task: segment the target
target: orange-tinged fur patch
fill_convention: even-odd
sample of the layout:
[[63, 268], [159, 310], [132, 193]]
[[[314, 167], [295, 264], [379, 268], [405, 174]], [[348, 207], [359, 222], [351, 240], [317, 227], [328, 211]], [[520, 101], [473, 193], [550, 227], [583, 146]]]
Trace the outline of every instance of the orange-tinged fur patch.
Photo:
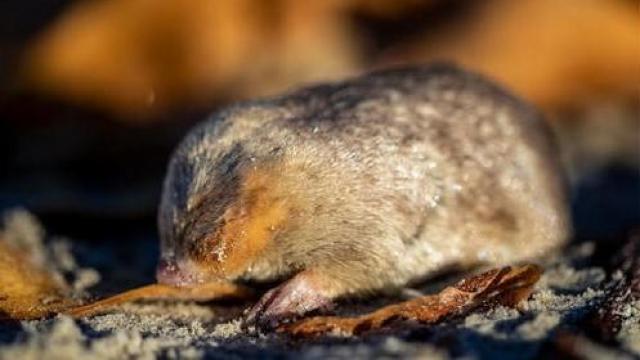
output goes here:
[[217, 266], [212, 264], [200, 264], [204, 266], [214, 266], [219, 274], [228, 277], [242, 274], [250, 265], [255, 258], [261, 254], [280, 229], [284, 226], [289, 214], [289, 207], [285, 199], [279, 196], [278, 169], [271, 167], [266, 168], [253, 168], [244, 173], [238, 197], [235, 201], [226, 211], [224, 215], [224, 225], [214, 236], [219, 237], [213, 241], [219, 242], [220, 246], [219, 262]]

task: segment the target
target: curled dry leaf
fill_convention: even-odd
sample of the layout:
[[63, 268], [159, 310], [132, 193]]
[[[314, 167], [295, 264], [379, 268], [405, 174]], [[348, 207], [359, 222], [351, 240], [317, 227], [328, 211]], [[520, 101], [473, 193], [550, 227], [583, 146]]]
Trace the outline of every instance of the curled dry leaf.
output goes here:
[[114, 307], [128, 302], [145, 299], [164, 300], [178, 300], [209, 301], [224, 298], [233, 298], [244, 299], [249, 298], [252, 294], [248, 288], [227, 282], [214, 282], [191, 287], [175, 287], [159, 284], [152, 284], [120, 293], [111, 297], [106, 298], [87, 305], [76, 307], [65, 312], [75, 318], [95, 315], [106, 312]]
[[509, 306], [515, 306], [522, 300], [528, 297], [543, 271], [537, 265], [525, 265], [516, 267], [507, 267], [491, 270], [478, 275], [466, 278], [454, 285], [446, 288], [436, 295], [431, 295], [388, 306], [371, 313], [356, 317], [321, 316], [302, 320], [298, 322], [280, 327], [279, 331], [289, 333], [295, 336], [308, 337], [331, 333], [337, 333], [347, 335], [358, 335], [368, 331], [384, 328], [398, 321], [407, 320], [412, 320], [427, 324], [434, 324], [448, 317], [465, 313], [481, 306], [489, 306], [499, 304]]
[[8, 244], [0, 238], [0, 320], [17, 319], [35, 319], [50, 316], [77, 303], [72, 299], [67, 285], [60, 279], [55, 278], [50, 272], [36, 265], [28, 254]]

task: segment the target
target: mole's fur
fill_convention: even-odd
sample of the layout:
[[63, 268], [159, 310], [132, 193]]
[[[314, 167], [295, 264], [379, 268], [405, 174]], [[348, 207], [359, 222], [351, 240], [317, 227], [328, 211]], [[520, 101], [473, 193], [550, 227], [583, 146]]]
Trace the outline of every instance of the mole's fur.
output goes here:
[[532, 107], [482, 77], [446, 64], [376, 72], [343, 82], [308, 87], [275, 98], [239, 104], [217, 112], [190, 132], [172, 155], [165, 181], [159, 215], [162, 256], [158, 270], [159, 282], [179, 285], [216, 280], [289, 280], [266, 294], [249, 315], [254, 322], [296, 315], [330, 304], [333, 299], [395, 289], [451, 266], [511, 263], [538, 257], [562, 246], [570, 234], [565, 191], [557, 156], [542, 118]]

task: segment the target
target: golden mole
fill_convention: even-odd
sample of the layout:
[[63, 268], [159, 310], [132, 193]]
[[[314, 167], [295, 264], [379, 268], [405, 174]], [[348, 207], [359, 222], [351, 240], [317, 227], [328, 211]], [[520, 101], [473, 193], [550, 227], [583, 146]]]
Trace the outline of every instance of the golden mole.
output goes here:
[[396, 289], [452, 266], [512, 263], [541, 256], [565, 244], [570, 232], [565, 189], [556, 153], [545, 124], [535, 109], [484, 78], [451, 65], [437, 64], [429, 66], [379, 71], [342, 82], [307, 87], [275, 98], [242, 103], [216, 113], [192, 130], [174, 152], [168, 168], [159, 213], [161, 257], [156, 276], [161, 284], [184, 285], [219, 280], [286, 281], [263, 296], [248, 314], [248, 321], [267, 325], [330, 305], [336, 299]]

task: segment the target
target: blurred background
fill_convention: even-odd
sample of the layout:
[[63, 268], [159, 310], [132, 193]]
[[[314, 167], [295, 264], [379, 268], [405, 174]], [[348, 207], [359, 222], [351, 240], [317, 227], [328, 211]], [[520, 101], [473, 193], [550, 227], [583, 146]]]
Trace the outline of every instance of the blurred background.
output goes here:
[[542, 109], [558, 136], [573, 190], [573, 206], [578, 237], [590, 238], [611, 235], [640, 223], [640, 3], [636, 0], [394, 0], [161, 0], [2, 0], [0, 10], [0, 211], [21, 206], [36, 214], [50, 233], [67, 235], [93, 249], [107, 248], [133, 267], [138, 262], [129, 248], [142, 245], [151, 262], [155, 261], [155, 213], [167, 159], [171, 150], [190, 127], [209, 113], [233, 101], [273, 94], [310, 82], [337, 79], [386, 66], [442, 60], [453, 61], [492, 77]]

